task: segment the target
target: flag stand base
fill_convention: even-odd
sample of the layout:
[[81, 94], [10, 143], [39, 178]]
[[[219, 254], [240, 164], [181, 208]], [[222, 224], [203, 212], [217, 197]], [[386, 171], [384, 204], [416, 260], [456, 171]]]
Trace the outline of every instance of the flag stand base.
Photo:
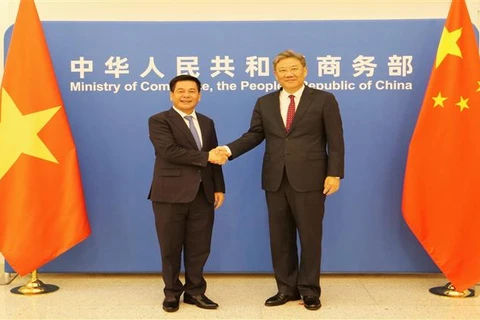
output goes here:
[[35, 295], [49, 293], [56, 291], [60, 288], [55, 285], [45, 284], [37, 278], [37, 272], [36, 270], [32, 272], [32, 276], [30, 280], [26, 285], [17, 287], [10, 290], [10, 292], [14, 294], [25, 295]]
[[475, 290], [473, 289], [468, 289], [462, 292], [458, 291], [456, 291], [454, 286], [449, 282], [444, 286], [440, 287], [434, 287], [429, 289], [429, 292], [433, 294], [447, 297], [458, 298], [464, 298], [475, 297]]

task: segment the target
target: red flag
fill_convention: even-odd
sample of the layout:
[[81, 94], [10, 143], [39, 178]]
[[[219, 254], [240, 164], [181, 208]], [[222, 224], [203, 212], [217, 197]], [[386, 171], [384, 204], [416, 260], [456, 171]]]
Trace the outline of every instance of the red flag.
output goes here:
[[15, 271], [22, 275], [32, 272], [50, 261], [85, 239], [90, 233], [75, 146], [61, 98], [41, 23], [33, 0], [21, 0], [7, 56], [0, 97], [0, 251]]
[[464, 291], [480, 280], [480, 195], [478, 194], [480, 186], [480, 60], [473, 27], [464, 0], [453, 0], [441, 37], [435, 61], [420, 113], [410, 144], [406, 168], [403, 197], [403, 216], [408, 225], [433, 260], [453, 285], [457, 291]]

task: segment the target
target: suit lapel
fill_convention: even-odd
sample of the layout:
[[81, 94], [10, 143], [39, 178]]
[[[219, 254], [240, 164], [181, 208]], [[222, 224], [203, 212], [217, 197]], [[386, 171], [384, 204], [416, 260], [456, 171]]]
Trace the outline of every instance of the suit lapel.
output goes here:
[[283, 119], [281, 115], [280, 104], [279, 95], [280, 97], [280, 91], [277, 91], [276, 94], [269, 96], [270, 101], [269, 101], [265, 104], [273, 107], [268, 109], [268, 111], [272, 113], [272, 117], [268, 116], [264, 117], [264, 119], [273, 119], [273, 121], [280, 131], [286, 132], [285, 131], [285, 125], [283, 121]]
[[301, 119], [307, 110], [310, 106], [313, 98], [313, 91], [309, 87], [305, 87], [298, 106], [296, 110], [294, 118], [289, 131], [288, 131], [287, 135], [294, 130], [296, 125]]
[[193, 136], [190, 130], [182, 117], [172, 108], [171, 108], [169, 112], [169, 115], [172, 122], [176, 127], [178, 127], [184, 136], [184, 138], [188, 141], [192, 148], [193, 149], [197, 150], [197, 145]]
[[210, 135], [209, 130], [210, 132], [210, 127], [208, 124], [207, 119], [200, 114], [198, 113], [196, 113], [199, 124], [202, 137], [202, 149], [200, 150], [204, 150], [204, 149], [208, 143], [207, 137], [211, 136]]

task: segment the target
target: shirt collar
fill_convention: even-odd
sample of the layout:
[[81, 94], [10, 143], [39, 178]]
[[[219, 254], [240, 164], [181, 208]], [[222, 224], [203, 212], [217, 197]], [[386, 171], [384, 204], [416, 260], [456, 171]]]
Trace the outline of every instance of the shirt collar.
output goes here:
[[[187, 114], [178, 109], [174, 106], [171, 107], [183, 118], [188, 115], [190, 114]], [[197, 118], [195, 110], [189, 115], [191, 116], [196, 120]]]
[[[302, 95], [305, 88], [305, 86], [302, 86], [300, 89], [293, 93], [293, 94], [295, 97], [295, 98], [299, 99]], [[289, 93], [282, 89], [280, 93], [281, 98], [283, 98], [287, 99], [292, 93]]]

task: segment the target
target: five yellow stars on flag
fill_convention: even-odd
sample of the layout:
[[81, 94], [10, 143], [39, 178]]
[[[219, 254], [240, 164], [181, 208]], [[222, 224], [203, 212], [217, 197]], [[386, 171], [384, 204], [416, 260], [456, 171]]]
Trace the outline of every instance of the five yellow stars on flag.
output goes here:
[[[437, 69], [440, 65], [448, 55], [456, 56], [462, 58], [462, 53], [460, 48], [457, 42], [460, 38], [462, 34], [462, 28], [460, 28], [451, 32], [445, 27], [444, 27], [437, 52], [435, 66]], [[449, 98], [442, 96], [440, 91], [437, 96], [432, 98], [434, 101], [434, 108], [438, 106], [444, 108], [444, 101]], [[469, 108], [468, 104], [469, 98], [460, 97], [460, 101], [454, 105], [460, 106], [460, 111], [462, 111]], [[480, 81], [477, 81], [479, 87], [475, 92], [480, 92]]]

